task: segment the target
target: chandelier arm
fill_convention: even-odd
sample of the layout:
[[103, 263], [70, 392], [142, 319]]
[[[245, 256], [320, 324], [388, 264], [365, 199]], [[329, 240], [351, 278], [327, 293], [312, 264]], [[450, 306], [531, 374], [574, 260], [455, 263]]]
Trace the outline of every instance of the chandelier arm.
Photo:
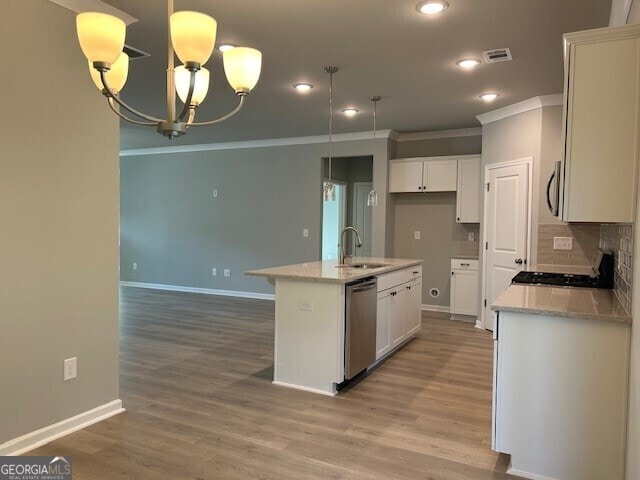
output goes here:
[[191, 107], [191, 103], [192, 97], [194, 92], [195, 84], [196, 71], [194, 70], [190, 72], [190, 82], [189, 87], [188, 94], [186, 99], [182, 110], [178, 116], [176, 117], [175, 122], [182, 122], [185, 116], [189, 111]]
[[154, 122], [146, 122], [134, 120], [123, 115], [115, 106], [114, 102], [113, 97], [108, 97], [108, 103], [112, 111], [115, 113], [121, 118], [130, 123], [138, 125], [147, 126], [153, 126], [157, 124]]
[[123, 108], [135, 115], [146, 120], [155, 124], [163, 122], [164, 120], [144, 114], [134, 109], [121, 100], [109, 86], [106, 80], [106, 71], [100, 70], [100, 76], [103, 86], [111, 98]]
[[206, 126], [211, 125], [222, 122], [226, 120], [234, 115], [240, 111], [244, 104], [245, 99], [245, 95], [240, 95], [240, 101], [238, 105], [234, 110], [223, 116], [217, 119], [209, 121], [203, 122], [191, 123], [187, 126]]
[[187, 122], [187, 126], [190, 126], [193, 122], [195, 118], [196, 112], [196, 106], [191, 106], [189, 109], [189, 114], [186, 124]]

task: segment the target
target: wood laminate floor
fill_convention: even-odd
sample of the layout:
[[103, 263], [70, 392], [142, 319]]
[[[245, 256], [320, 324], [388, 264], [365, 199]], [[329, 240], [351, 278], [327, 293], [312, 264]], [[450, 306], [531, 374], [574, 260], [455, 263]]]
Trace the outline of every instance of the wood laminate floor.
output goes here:
[[73, 455], [74, 480], [113, 479], [239, 479], [283, 480], [322, 479], [377, 480], [440, 479], [473, 480], [518, 478], [505, 474], [507, 459], [490, 450], [492, 366], [492, 339], [490, 333], [474, 329], [472, 325], [424, 316], [422, 330], [418, 337], [356, 385], [333, 398], [272, 385], [274, 312], [274, 302], [122, 287], [121, 294], [121, 397], [127, 412], [67, 436], [28, 453], [32, 455]]

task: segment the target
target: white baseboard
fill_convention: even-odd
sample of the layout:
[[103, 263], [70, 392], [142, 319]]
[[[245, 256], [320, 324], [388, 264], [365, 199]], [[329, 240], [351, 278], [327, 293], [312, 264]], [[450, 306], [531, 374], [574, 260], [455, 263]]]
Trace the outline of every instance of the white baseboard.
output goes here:
[[123, 412], [122, 401], [118, 399], [54, 424], [32, 432], [8, 441], [0, 445], [0, 456], [13, 456], [22, 454], [46, 444], [54, 440]]
[[338, 394], [314, 388], [296, 385], [285, 382], [278, 381], [274, 380], [272, 383], [279, 386], [295, 389], [308, 392], [319, 394], [332, 397]]
[[477, 318], [476, 316], [457, 314], [451, 314], [451, 318], [449, 318], [453, 321], [456, 321], [476, 324], [477, 322]]
[[507, 474], [518, 476], [528, 479], [533, 480], [557, 480], [557, 479], [550, 477], [535, 474], [514, 469], [510, 464], [507, 470]]
[[441, 306], [425, 304], [421, 304], [421, 310], [424, 311], [429, 311], [438, 312], [449, 313], [450, 311], [450, 307], [448, 306]]
[[120, 286], [127, 286], [131, 287], [183, 292], [235, 297], [254, 299], [275, 300], [275, 295], [271, 294], [226, 290], [210, 289], [195, 287], [146, 283], [125, 281], [120, 281]]

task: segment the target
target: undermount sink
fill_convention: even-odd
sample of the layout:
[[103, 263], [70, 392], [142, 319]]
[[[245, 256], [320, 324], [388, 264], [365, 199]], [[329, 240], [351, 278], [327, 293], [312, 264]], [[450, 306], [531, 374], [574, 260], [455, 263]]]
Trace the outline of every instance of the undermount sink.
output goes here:
[[368, 263], [362, 262], [364, 263], [342, 264], [336, 265], [336, 268], [351, 268], [368, 269], [372, 269], [381, 268], [387, 266], [386, 264], [378, 263]]

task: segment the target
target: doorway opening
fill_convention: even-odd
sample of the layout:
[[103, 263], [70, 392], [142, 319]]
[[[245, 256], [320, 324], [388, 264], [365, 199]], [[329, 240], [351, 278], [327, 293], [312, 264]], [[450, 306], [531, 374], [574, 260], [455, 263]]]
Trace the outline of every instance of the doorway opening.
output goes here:
[[[367, 205], [368, 193], [373, 189], [373, 156], [359, 156], [357, 157], [346, 157], [332, 158], [332, 169], [331, 178], [336, 187], [336, 200], [327, 202], [322, 199], [322, 211], [321, 260], [334, 260], [339, 258], [340, 242], [340, 232], [347, 226], [352, 226], [357, 229], [363, 241], [362, 247], [356, 250], [355, 239], [353, 235], [348, 235], [345, 250], [348, 255], [371, 256], [372, 250], [372, 207]], [[328, 179], [328, 158], [323, 158], [322, 186]]]

